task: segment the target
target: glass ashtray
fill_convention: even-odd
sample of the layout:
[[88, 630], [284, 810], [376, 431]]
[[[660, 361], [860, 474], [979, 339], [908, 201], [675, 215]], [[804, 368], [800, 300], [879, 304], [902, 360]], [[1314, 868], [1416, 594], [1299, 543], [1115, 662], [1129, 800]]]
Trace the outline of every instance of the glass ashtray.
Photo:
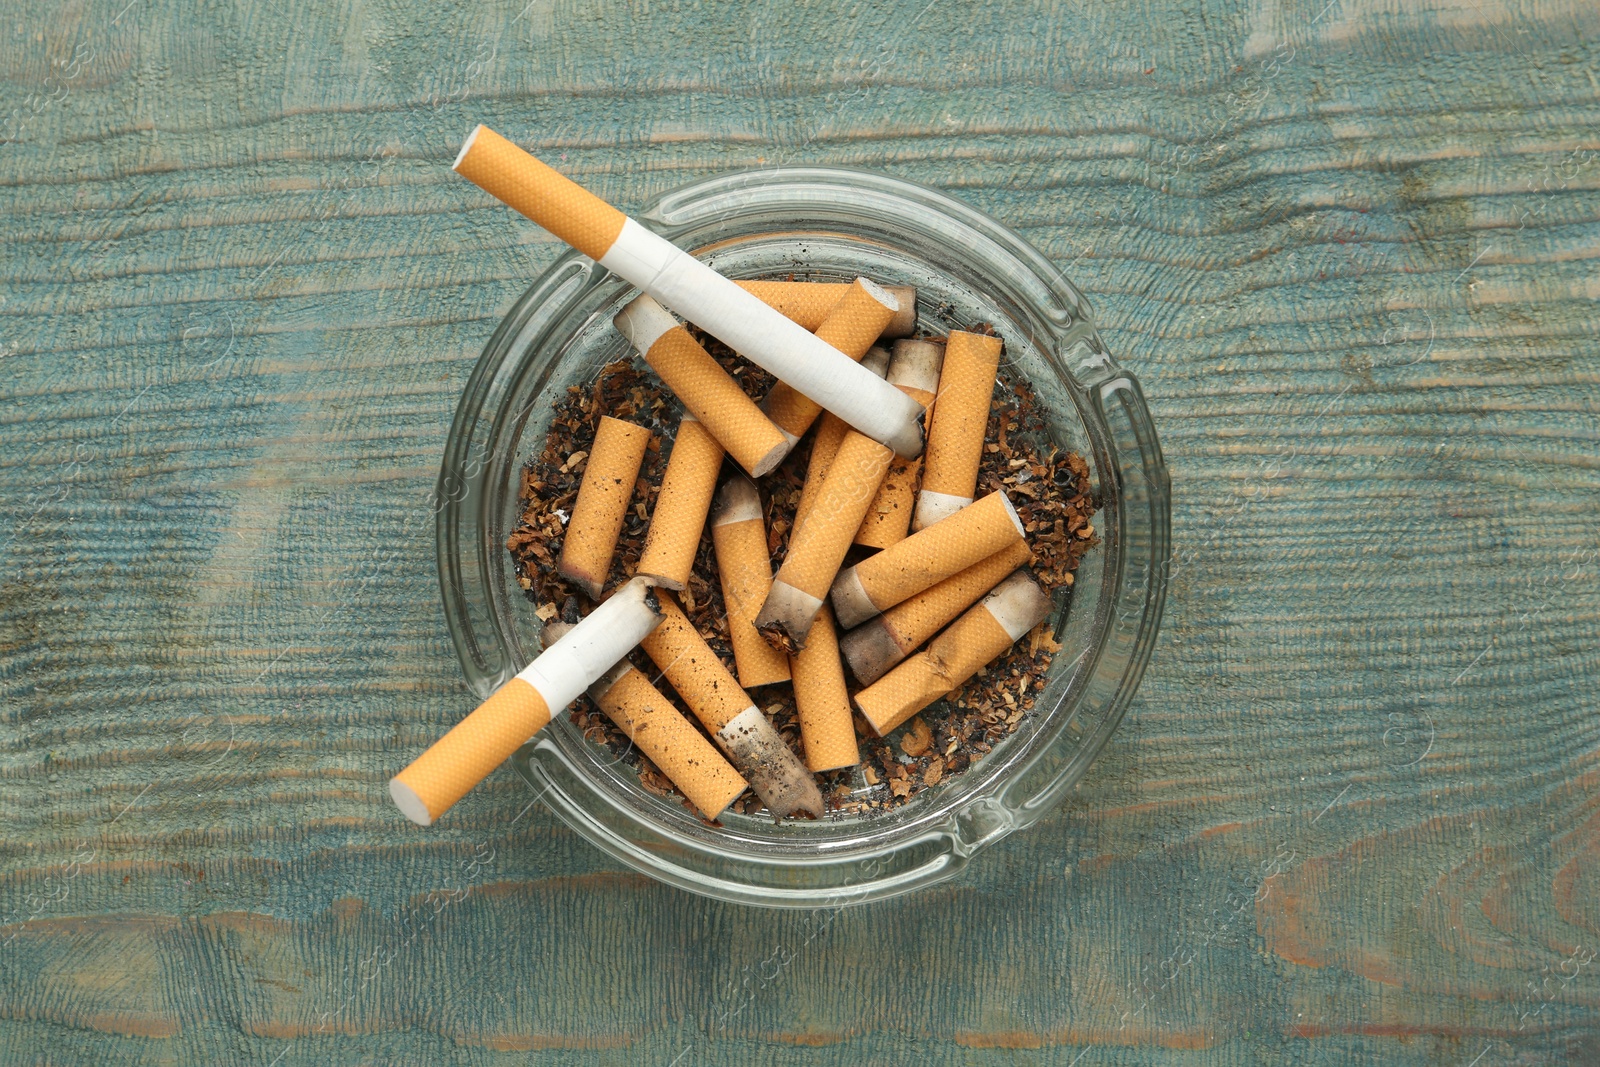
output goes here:
[[[1060, 644], [1032, 712], [983, 759], [890, 810], [775, 823], [764, 815], [727, 814], [714, 826], [641, 786], [636, 770], [582, 735], [563, 713], [512, 757], [515, 768], [569, 827], [621, 862], [662, 882], [721, 900], [776, 907], [817, 908], [880, 899], [950, 879], [981, 849], [1049, 813], [1103, 749], [1137, 686], [1159, 629], [1169, 554], [1170, 481], [1138, 382], [1105, 351], [1087, 302], [1048, 260], [1000, 223], [937, 191], [872, 172], [818, 167], [786, 167], [729, 174], [696, 182], [664, 195], [634, 217], [729, 277], [847, 281], [857, 276], [918, 288], [918, 330], [939, 334], [989, 323], [1003, 339], [1011, 375], [1030, 384], [1054, 442], [1090, 463], [1100, 542], [1082, 559], [1068, 603], [1050, 620]], [[436, 491], [438, 560], [446, 616], [467, 680], [483, 699], [538, 655], [541, 626], [504, 543], [518, 521], [520, 468], [543, 447], [554, 405], [572, 385], [591, 382], [604, 364], [633, 354], [610, 320], [637, 291], [578, 252], [564, 255], [519, 299], [488, 342], [456, 410]]]

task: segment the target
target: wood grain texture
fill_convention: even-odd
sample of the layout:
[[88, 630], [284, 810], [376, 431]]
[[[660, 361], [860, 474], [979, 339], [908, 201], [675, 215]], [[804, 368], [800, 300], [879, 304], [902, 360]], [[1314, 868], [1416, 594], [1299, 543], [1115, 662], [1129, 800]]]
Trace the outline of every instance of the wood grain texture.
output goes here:
[[[1326, 0], [817, 4], [493, 0], [467, 8], [393, 0], [268, 5], [22, 0], [0, 17], [0, 692], [0, 1062], [279, 1064], [1185, 1064], [1583, 1064], [1600, 1062], [1600, 717], [1597, 713], [1600, 249], [1600, 9], [1578, 0]], [[405, 824], [383, 795], [386, 776], [469, 707], [437, 603], [428, 497], [456, 397], [493, 325], [559, 249], [448, 170], [465, 132], [486, 121], [625, 209], [688, 179], [741, 166], [814, 161], [875, 167], [943, 188], [1020, 229], [1091, 296], [1108, 342], [1145, 384], [1174, 476], [1176, 555], [1164, 634], [1129, 719], [1068, 805], [919, 900], [828, 915], [768, 915], [696, 900], [621, 871], [565, 830], [504, 770], [427, 834]]]

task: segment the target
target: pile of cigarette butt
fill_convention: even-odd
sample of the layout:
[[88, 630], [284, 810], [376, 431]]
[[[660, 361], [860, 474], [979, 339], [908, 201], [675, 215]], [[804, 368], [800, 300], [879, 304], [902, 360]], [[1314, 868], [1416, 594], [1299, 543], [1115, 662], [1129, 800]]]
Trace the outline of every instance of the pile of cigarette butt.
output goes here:
[[[858, 278], [851, 282], [733, 281], [723, 277], [482, 126], [465, 144], [454, 169], [640, 289], [613, 322], [647, 368], [621, 361], [559, 403], [546, 446], [523, 474], [524, 520], [508, 541], [524, 586], [541, 604], [543, 652], [390, 782], [393, 800], [411, 820], [429, 826], [501, 761], [584, 693], [590, 702], [573, 713], [585, 732], [638, 753], [645, 787], [677, 794], [706, 821], [761, 806], [776, 819], [884, 806], [960, 772], [1030, 708], [1055, 645], [1045, 623], [1084, 552], [1095, 543], [1086, 463], [1049, 445], [1025, 385], [1001, 382], [1003, 339], [985, 331], [916, 337], [915, 292]], [[934, 731], [917, 713], [953, 693], [955, 708]], [[884, 739], [904, 726], [897, 757]]]

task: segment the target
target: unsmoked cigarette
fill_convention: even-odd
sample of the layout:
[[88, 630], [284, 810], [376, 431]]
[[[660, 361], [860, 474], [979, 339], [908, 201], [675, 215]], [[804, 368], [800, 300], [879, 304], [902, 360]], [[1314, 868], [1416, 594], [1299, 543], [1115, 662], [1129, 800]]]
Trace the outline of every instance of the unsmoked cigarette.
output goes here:
[[949, 623], [1012, 572], [1030, 561], [1032, 554], [1026, 542], [1018, 541], [977, 564], [906, 600], [844, 634], [840, 640], [842, 654], [852, 673], [862, 684], [871, 684]]
[[650, 296], [641, 295], [614, 316], [614, 325], [623, 334], [705, 429], [753, 476], [760, 477], [778, 466], [796, 441], [779, 429], [696, 339]]
[[840, 625], [850, 628], [978, 563], [1007, 546], [1026, 539], [1022, 522], [1003, 491], [997, 491], [962, 509], [954, 515], [899, 542], [837, 575], [830, 594]]
[[556, 641], [389, 782], [391, 798], [408, 819], [428, 827], [464, 795], [550, 721], [552, 713], [564, 708], [663, 621], [658, 602], [647, 581], [634, 578]]
[[834, 621], [825, 605], [809, 631], [806, 647], [791, 657], [791, 671], [807, 766], [813, 772], [822, 772], [855, 765], [860, 762], [851, 706], [843, 672]]
[[[854, 428], [910, 457], [922, 449], [920, 414], [913, 401], [863, 370], [828, 342], [779, 313], [730, 280], [550, 168], [482, 124], [466, 140], [453, 169], [605, 267], [848, 422]], [[891, 312], [899, 309], [885, 293]]]
[[890, 449], [853, 431], [847, 435], [831, 463], [803, 525], [794, 530], [786, 557], [775, 578], [755, 625], [767, 639], [791, 654], [805, 647], [808, 632], [853, 541], [854, 534], [877, 493], [894, 455]]
[[600, 597], [650, 438], [650, 431], [644, 427], [602, 415], [568, 524], [557, 572], [580, 586], [593, 600]]
[[749, 785], [723, 756], [638, 669], [625, 662], [618, 665], [589, 688], [589, 694], [599, 707], [707, 819], [715, 821]]
[[[785, 316], [809, 330], [816, 331], [852, 285], [847, 282], [756, 281], [739, 281], [739, 285]], [[911, 286], [884, 285], [895, 298], [900, 309], [882, 331], [881, 338], [890, 339], [910, 336], [916, 329], [916, 288]]]
[[949, 335], [937, 399], [933, 406], [921, 484], [912, 529], [924, 529], [973, 501], [1002, 345], [1000, 338], [954, 330]]
[[[815, 501], [816, 493], [822, 483], [828, 467], [851, 428], [832, 413], [823, 413], [813, 436], [805, 480], [792, 522], [792, 528], [797, 529]], [[881, 376], [886, 375], [891, 357], [890, 351], [880, 346], [872, 346], [862, 358], [861, 364]]]
[[704, 725], [775, 817], [786, 817], [802, 811], [817, 819], [824, 813], [821, 794], [810, 774], [669, 594], [662, 594], [659, 601], [666, 620], [640, 644], [690, 709]]
[[[863, 278], [858, 278], [818, 328], [815, 336], [858, 363], [881, 334], [884, 327], [896, 313], [894, 298], [886, 290]], [[832, 411], [853, 428], [861, 429], [856, 423], [829, 403], [826, 397], [808, 388], [805, 383], [779, 375], [780, 380], [763, 401], [761, 407], [768, 417], [786, 432], [797, 438], [804, 434], [824, 409]], [[897, 453], [914, 456], [919, 452], [903, 452], [896, 446]], [[913, 403], [917, 418], [921, 418], [920, 408]], [[881, 375], [873, 378], [881, 382]]]
[[723, 448], [694, 416], [686, 413], [680, 421], [651, 519], [637, 573], [669, 589], [682, 590], [688, 581], [698, 549], [722, 464]]
[[931, 642], [925, 651], [906, 660], [856, 696], [856, 704], [879, 737], [888, 733], [922, 709], [954, 690], [1050, 615], [1052, 604], [1049, 595], [1024, 571], [1011, 576]]
[[[880, 550], [906, 538], [914, 507], [915, 492], [922, 465], [921, 457], [908, 459], [896, 456], [854, 539], [856, 544]], [[914, 398], [926, 409], [936, 395], [944, 353], [944, 344], [921, 340], [896, 341], [887, 374], [889, 382]]]
[[742, 477], [729, 478], [718, 495], [711, 519], [714, 549], [725, 606], [730, 641], [734, 651], [738, 679], [746, 689], [790, 679], [787, 655], [769, 645], [755, 628], [755, 619], [771, 589], [773, 578], [771, 560], [759, 496], [755, 484]]

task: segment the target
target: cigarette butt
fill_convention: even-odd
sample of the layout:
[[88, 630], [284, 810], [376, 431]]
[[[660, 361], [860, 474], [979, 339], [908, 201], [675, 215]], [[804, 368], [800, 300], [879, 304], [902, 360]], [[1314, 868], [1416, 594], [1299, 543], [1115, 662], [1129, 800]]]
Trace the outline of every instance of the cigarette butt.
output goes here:
[[791, 670], [807, 765], [812, 772], [821, 772], [855, 765], [860, 762], [849, 695], [846, 686], [834, 622], [825, 605], [811, 628], [805, 648], [791, 657]]
[[589, 689], [590, 696], [602, 710], [708, 820], [715, 821], [749, 785], [736, 770], [639, 670], [624, 662], [613, 668]]
[[551, 720], [552, 712], [563, 709], [662, 621], [658, 601], [646, 581], [636, 578], [620, 588], [588, 616], [546, 647], [543, 653], [499, 689], [389, 782], [392, 800], [411, 821], [427, 827]]
[[664, 622], [641, 642], [641, 647], [658, 666], [676, 691], [709, 731], [715, 733], [753, 703], [695, 628], [681, 607], [668, 594], [658, 594]]
[[[859, 431], [911, 457], [922, 449], [920, 414], [905, 396], [862, 370], [836, 348], [660, 236], [553, 171], [498, 134], [480, 124], [466, 140], [453, 169], [595, 260], [601, 265], [834, 413]], [[884, 294], [891, 316], [898, 308], [892, 296]]]
[[688, 581], [699, 545], [722, 464], [723, 448], [698, 420], [686, 413], [680, 422], [654, 509], [637, 573], [669, 589], [682, 590]]
[[[897, 310], [893, 295], [865, 278], [858, 278], [819, 326], [815, 336], [855, 361], [861, 361]], [[780, 380], [763, 401], [761, 407], [770, 419], [786, 432], [797, 438], [805, 433], [823, 409], [834, 410], [827, 397], [808, 390], [804, 382], [779, 376]], [[837, 412], [844, 421], [853, 425], [852, 420]]]
[[1049, 595], [1025, 572], [1019, 572], [1003, 582], [930, 643], [925, 651], [908, 659], [856, 695], [856, 705], [879, 736], [887, 734], [922, 709], [960, 686], [1049, 615], [1052, 605]]
[[804, 648], [808, 632], [850, 547], [863, 518], [876, 495], [894, 455], [890, 449], [856, 432], [847, 435], [830, 465], [804, 523], [794, 530], [787, 555], [756, 620], [757, 629], [790, 654]]
[[614, 325], [641, 354], [688, 410], [739, 464], [757, 478], [768, 473], [780, 464], [796, 440], [779, 429], [721, 366], [668, 311], [648, 295], [641, 295], [614, 316]]
[[1023, 524], [1004, 492], [996, 491], [942, 521], [895, 544], [837, 575], [830, 592], [840, 625], [851, 628], [889, 608], [986, 559], [1010, 545], [1025, 540]]
[[952, 330], [948, 339], [937, 399], [933, 405], [923, 472], [912, 529], [921, 530], [971, 503], [974, 495], [1002, 344], [1000, 338]]
[[790, 679], [788, 658], [783, 653], [771, 647], [755, 628], [754, 621], [771, 588], [773, 579], [771, 560], [759, 496], [754, 484], [742, 477], [729, 478], [718, 495], [711, 518], [714, 549], [739, 681], [745, 689]]
[[855, 677], [864, 684], [871, 684], [954, 619], [1016, 569], [1030, 561], [1032, 553], [1025, 541], [1017, 541], [977, 564], [904, 601], [843, 635], [840, 640], [842, 654]]
[[[915, 491], [922, 465], [921, 457], [909, 459], [896, 456], [855, 537], [855, 544], [882, 549], [906, 538], [914, 507]], [[937, 392], [944, 351], [943, 343], [919, 340], [901, 340], [896, 342], [887, 374], [888, 381], [927, 408]]]
[[651, 435], [647, 428], [602, 415], [564, 538], [557, 572], [578, 584], [593, 600], [600, 597]]
[[714, 652], [678, 604], [665, 593], [659, 598], [665, 621], [640, 644], [693, 713], [702, 722], [775, 817], [787, 817], [803, 811], [818, 819], [824, 814], [821, 793], [811, 775]]
[[[803, 490], [791, 526], [797, 530], [815, 500], [816, 492], [820, 487], [828, 467], [851, 428], [832, 413], [824, 413], [814, 433]], [[861, 364], [881, 376], [887, 373], [891, 356], [890, 350], [879, 346], [872, 346], [862, 358]]]
[[[773, 281], [739, 281], [739, 285], [788, 318], [809, 330], [816, 331], [849, 289], [852, 283]], [[895, 298], [899, 309], [882, 332], [881, 337], [887, 339], [906, 337], [914, 332], [916, 324], [916, 289], [911, 286], [884, 285]]]

